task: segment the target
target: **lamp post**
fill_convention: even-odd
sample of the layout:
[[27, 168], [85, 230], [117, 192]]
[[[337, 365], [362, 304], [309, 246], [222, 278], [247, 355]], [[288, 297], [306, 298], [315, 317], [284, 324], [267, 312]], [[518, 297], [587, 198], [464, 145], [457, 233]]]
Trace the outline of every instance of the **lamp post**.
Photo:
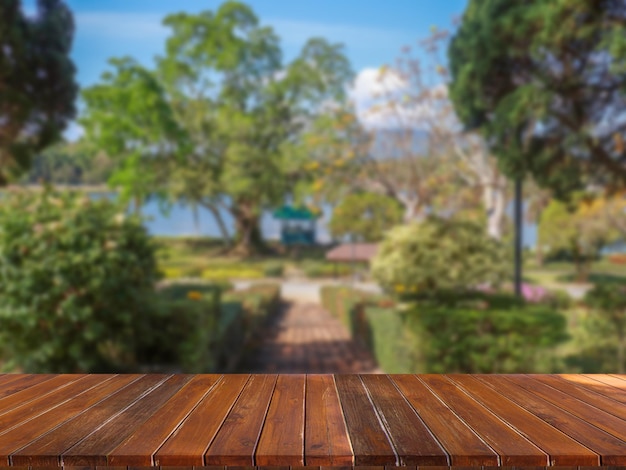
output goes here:
[[514, 279], [515, 295], [521, 298], [522, 292], [522, 246], [523, 242], [522, 225], [522, 181], [519, 176], [515, 181], [514, 217], [515, 235], [515, 246], [514, 269]]

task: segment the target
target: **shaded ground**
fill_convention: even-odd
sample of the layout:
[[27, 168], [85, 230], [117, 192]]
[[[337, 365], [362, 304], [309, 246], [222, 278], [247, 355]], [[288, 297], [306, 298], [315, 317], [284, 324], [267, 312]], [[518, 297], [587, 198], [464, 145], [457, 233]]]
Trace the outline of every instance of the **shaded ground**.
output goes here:
[[353, 341], [345, 327], [318, 304], [310, 302], [287, 302], [279, 314], [269, 322], [259, 343], [246, 360], [241, 372], [267, 373], [381, 373], [368, 351]]

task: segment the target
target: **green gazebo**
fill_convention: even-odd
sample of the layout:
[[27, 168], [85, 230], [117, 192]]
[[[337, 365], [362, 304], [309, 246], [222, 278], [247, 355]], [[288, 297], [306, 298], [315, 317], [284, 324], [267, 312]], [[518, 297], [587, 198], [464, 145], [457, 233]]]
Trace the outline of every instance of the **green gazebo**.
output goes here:
[[287, 246], [294, 245], [314, 245], [316, 242], [316, 220], [321, 216], [308, 208], [304, 207], [282, 206], [273, 213], [274, 218], [281, 221], [281, 243]]

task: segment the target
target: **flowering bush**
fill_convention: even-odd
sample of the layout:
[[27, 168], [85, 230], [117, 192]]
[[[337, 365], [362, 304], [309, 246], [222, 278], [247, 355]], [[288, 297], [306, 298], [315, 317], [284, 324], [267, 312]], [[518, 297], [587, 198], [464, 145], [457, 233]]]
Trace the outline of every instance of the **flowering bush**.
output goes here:
[[439, 290], [464, 291], [482, 283], [486, 283], [495, 286], [505, 280], [509, 273], [505, 248], [501, 243], [487, 236], [482, 225], [472, 221], [430, 217], [422, 222], [396, 227], [388, 232], [372, 262], [372, 276], [389, 292], [405, 293], [418, 292], [434, 292]]
[[48, 188], [41, 192], [23, 191], [10, 191], [4, 194], [0, 206], [0, 337], [8, 367], [18, 367], [27, 372], [91, 372], [122, 369], [133, 363], [135, 331], [137, 326], [149, 314], [147, 305], [157, 276], [154, 248], [146, 231], [139, 219], [127, 216], [119, 207], [107, 200], [92, 201], [85, 195], [69, 192], [58, 192]]
[[523, 283], [521, 287], [521, 292], [523, 297], [527, 302], [536, 303], [540, 303], [546, 301], [550, 295], [547, 289], [540, 286]]

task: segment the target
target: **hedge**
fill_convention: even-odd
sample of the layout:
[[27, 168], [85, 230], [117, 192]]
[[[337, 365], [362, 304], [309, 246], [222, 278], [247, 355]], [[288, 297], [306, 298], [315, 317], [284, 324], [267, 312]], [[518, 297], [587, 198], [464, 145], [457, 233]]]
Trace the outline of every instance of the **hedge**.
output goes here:
[[391, 299], [343, 287], [327, 286], [321, 290], [321, 300], [324, 307], [348, 326], [354, 339], [367, 347], [383, 370], [388, 373], [499, 373], [548, 372], [558, 368], [553, 348], [567, 339], [566, 320], [561, 314], [546, 306], [526, 305], [511, 297], [496, 295], [490, 300], [489, 295], [481, 294], [474, 300], [466, 298], [449, 301], [444, 305], [437, 303], [434, 297], [398, 304]]

